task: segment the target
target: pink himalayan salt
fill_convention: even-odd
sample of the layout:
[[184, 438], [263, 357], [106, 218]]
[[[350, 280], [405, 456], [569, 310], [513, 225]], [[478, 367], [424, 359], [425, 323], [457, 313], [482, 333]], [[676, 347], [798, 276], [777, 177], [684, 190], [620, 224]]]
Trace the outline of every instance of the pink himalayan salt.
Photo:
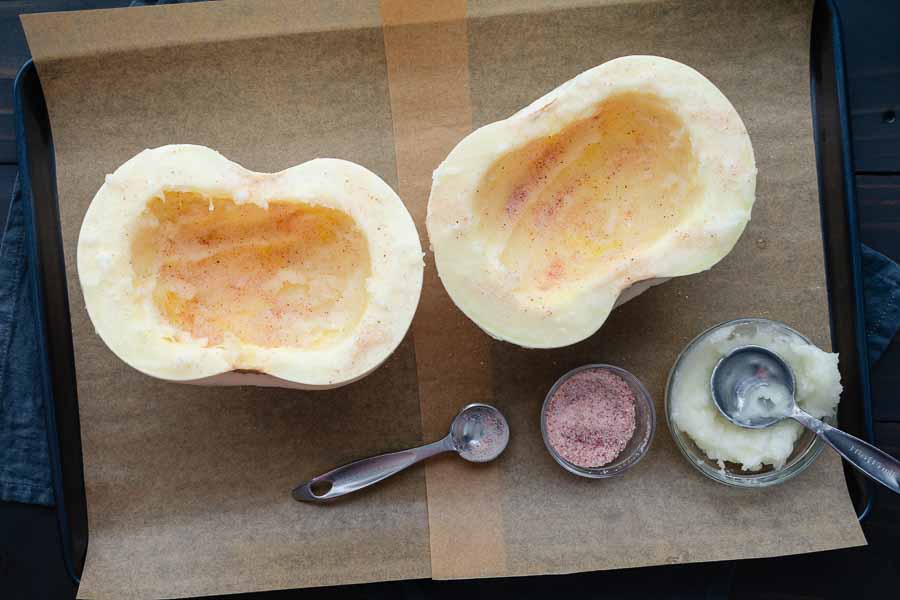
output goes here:
[[547, 410], [546, 427], [549, 443], [561, 457], [573, 464], [586, 468], [603, 466], [611, 462], [620, 454], [634, 434], [635, 426], [635, 394], [620, 376], [602, 369], [588, 369], [576, 373], [560, 385], [550, 399]]

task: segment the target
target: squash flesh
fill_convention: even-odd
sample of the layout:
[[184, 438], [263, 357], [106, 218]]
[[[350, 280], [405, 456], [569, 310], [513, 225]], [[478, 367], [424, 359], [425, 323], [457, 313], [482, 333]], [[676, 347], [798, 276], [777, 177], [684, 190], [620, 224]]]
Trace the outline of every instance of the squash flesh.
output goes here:
[[333, 208], [272, 200], [265, 207], [250, 203], [237, 203], [228, 196], [210, 196], [194, 192], [168, 191], [149, 200], [136, 229], [131, 248], [135, 287], [147, 287], [158, 313], [181, 333], [208, 346], [221, 345], [229, 337], [261, 347], [323, 348], [339, 341], [352, 332], [367, 308], [366, 281], [372, 270], [366, 238], [349, 215]]
[[534, 301], [534, 295], [565, 295], [568, 286], [576, 286], [588, 277], [597, 278], [639, 255], [642, 250], [676, 228], [693, 210], [692, 196], [703, 191], [697, 180], [697, 161], [688, 135], [680, 118], [660, 99], [650, 94], [634, 92], [617, 94], [600, 103], [591, 117], [569, 125], [554, 135], [533, 141], [499, 158], [486, 172], [473, 199], [478, 223], [475, 231], [481, 243], [499, 253], [500, 262], [518, 282], [512, 292], [522, 302]]
[[707, 271], [731, 251], [749, 220], [755, 198], [756, 166], [748, 131], [733, 105], [715, 85], [694, 69], [672, 60], [654, 56], [625, 56], [594, 67], [555, 88], [509, 117], [480, 127], [458, 143], [434, 172], [426, 222], [438, 274], [453, 302], [490, 336], [531, 348], [557, 348], [578, 342], [598, 331], [614, 308], [667, 279]]

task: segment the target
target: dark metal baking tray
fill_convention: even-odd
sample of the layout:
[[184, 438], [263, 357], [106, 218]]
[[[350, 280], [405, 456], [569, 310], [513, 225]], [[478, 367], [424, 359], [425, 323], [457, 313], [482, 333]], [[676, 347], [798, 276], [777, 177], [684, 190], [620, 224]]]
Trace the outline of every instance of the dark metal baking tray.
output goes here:
[[[810, 55], [811, 95], [831, 330], [833, 349], [841, 355], [840, 368], [844, 390], [839, 408], [838, 420], [842, 428], [868, 441], [872, 441], [872, 416], [859, 235], [845, 66], [839, 16], [835, 2], [828, 0], [816, 2], [813, 16]], [[864, 519], [871, 509], [874, 496], [874, 484], [845, 462], [844, 469], [851, 497], [860, 520]]]
[[[23, 192], [31, 200], [27, 208], [29, 236], [29, 258], [35, 266], [31, 282], [36, 296], [35, 316], [40, 333], [39, 355], [42, 383], [48, 402], [47, 420], [59, 526], [66, 567], [76, 583], [83, 569], [88, 543], [88, 529], [73, 348], [56, 185], [54, 151], [47, 108], [35, 66], [30, 61], [20, 70], [15, 83], [15, 113], [19, 163]], [[858, 234], [845, 75], [838, 15], [832, 0], [816, 2], [813, 17], [810, 68], [811, 93], [833, 349], [841, 354], [841, 376], [845, 388], [838, 419], [843, 427], [858, 436], [871, 441], [872, 429]], [[845, 464], [845, 473], [857, 515], [863, 520], [872, 507], [873, 485]]]

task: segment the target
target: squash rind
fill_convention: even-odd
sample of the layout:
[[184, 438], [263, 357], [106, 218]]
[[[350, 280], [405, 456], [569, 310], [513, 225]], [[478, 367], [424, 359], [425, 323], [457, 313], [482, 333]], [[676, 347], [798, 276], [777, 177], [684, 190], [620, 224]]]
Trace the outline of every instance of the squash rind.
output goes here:
[[[249, 171], [205, 146], [171, 145], [141, 152], [108, 175], [85, 215], [78, 241], [77, 267], [86, 307], [96, 331], [110, 349], [125, 362], [148, 375], [172, 381], [210, 385], [266, 385], [312, 389], [335, 387], [355, 381], [378, 367], [402, 341], [415, 313], [422, 286], [423, 258], [420, 240], [411, 217], [397, 194], [375, 174], [354, 163], [337, 159], [316, 159], [271, 175]], [[367, 281], [368, 303], [353, 331], [333, 344], [313, 349], [265, 347], [244, 343], [232, 337], [212, 348], [197, 340], [187, 339], [162, 317], [145, 290], [136, 288], [130, 261], [130, 239], [149, 200], [169, 190], [228, 196], [237, 204], [251, 202], [263, 206], [271, 200], [334, 208], [350, 215], [367, 238], [372, 273]]]

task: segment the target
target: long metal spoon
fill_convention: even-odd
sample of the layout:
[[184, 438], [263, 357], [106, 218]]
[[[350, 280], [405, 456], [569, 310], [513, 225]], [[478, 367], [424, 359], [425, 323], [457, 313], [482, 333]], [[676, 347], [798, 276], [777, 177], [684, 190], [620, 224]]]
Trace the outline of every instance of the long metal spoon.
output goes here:
[[449, 434], [441, 440], [413, 449], [381, 455], [360, 460], [335, 469], [301, 484], [293, 490], [293, 498], [298, 501], [317, 502], [330, 500], [372, 485], [418, 462], [444, 452], [455, 451], [464, 459], [473, 462], [488, 462], [498, 457], [508, 445], [509, 429], [506, 419], [496, 408], [485, 404], [470, 404], [462, 409], [452, 422]]
[[754, 429], [769, 427], [785, 418], [792, 418], [816, 434], [861, 472], [895, 492], [900, 494], [900, 461], [864, 441], [819, 420], [799, 408], [795, 398], [795, 379], [791, 368], [775, 353], [763, 347], [749, 345], [736, 348], [717, 362], [712, 374], [711, 385], [714, 402], [724, 418], [739, 426]]

